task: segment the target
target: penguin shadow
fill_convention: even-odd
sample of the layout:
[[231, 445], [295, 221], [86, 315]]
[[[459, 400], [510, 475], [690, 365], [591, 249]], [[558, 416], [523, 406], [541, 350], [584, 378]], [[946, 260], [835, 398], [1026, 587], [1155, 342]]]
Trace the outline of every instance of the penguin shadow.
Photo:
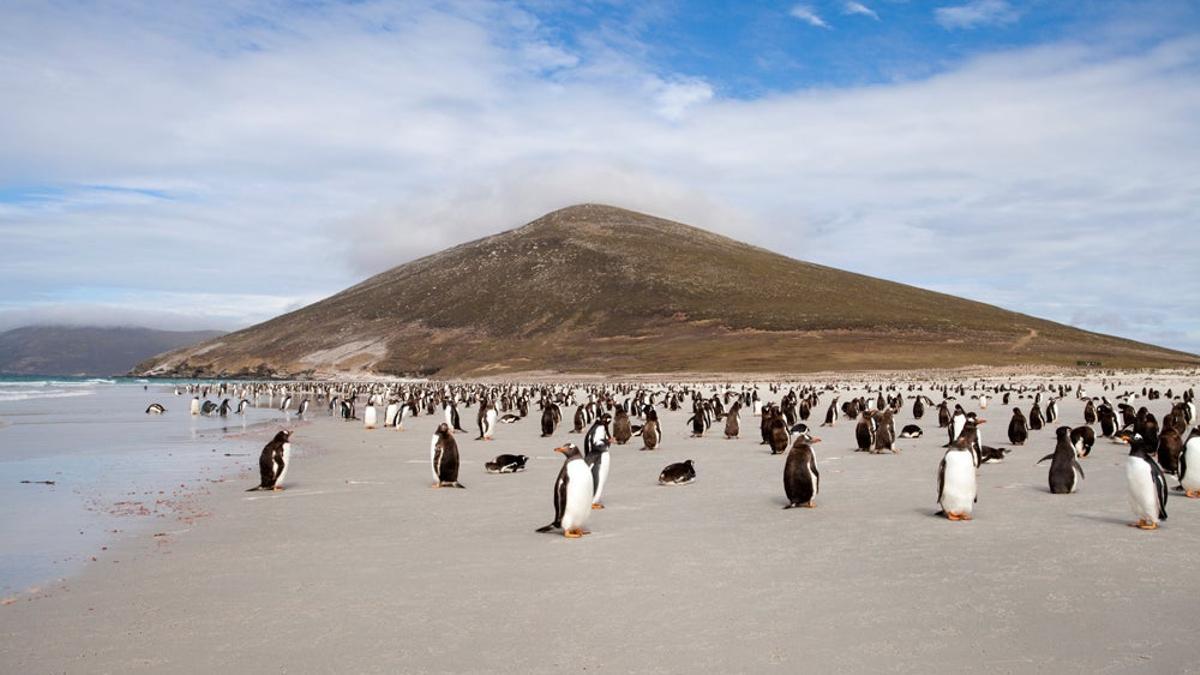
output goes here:
[[1130, 520], [1114, 516], [1109, 516], [1087, 513], [1069, 513], [1070, 517], [1108, 524], [1125, 525], [1129, 524]]

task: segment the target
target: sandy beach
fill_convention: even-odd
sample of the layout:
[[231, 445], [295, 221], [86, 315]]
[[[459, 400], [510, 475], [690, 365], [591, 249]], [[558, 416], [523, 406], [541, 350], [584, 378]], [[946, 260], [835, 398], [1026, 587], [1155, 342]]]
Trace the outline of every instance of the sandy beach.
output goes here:
[[[1192, 621], [1200, 580], [1194, 572], [1200, 541], [1200, 502], [1172, 492], [1168, 520], [1156, 533], [1131, 529], [1122, 467], [1128, 448], [1101, 437], [1083, 467], [1088, 475], [1077, 495], [1051, 495], [1038, 459], [1054, 449], [1054, 425], [1036, 432], [1003, 463], [980, 468], [976, 520], [957, 524], [935, 516], [936, 469], [946, 439], [931, 409], [920, 422], [925, 438], [900, 441], [901, 455], [856, 454], [852, 420], [816, 430], [821, 410], [810, 421], [823, 442], [814, 447], [823, 482], [816, 509], [783, 510], [782, 459], [759, 444], [757, 417], [743, 414], [741, 439], [725, 440], [716, 424], [705, 438], [688, 438], [687, 412], [662, 412], [665, 442], [660, 451], [640, 452], [640, 438], [614, 448], [605, 510], [593, 513], [590, 536], [578, 541], [533, 531], [552, 518], [551, 487], [562, 460], [553, 447], [581, 437], [569, 434], [569, 415], [553, 438], [541, 439], [536, 416], [499, 428], [495, 442], [473, 441], [474, 408], [463, 410], [461, 490], [430, 488], [429, 439], [441, 416], [416, 416], [402, 432], [319, 416], [294, 426], [295, 458], [283, 493], [244, 492], [255, 483], [253, 459], [199, 498], [207, 517], [145, 529], [102, 552], [81, 574], [0, 608], [0, 670], [7, 672], [555, 672], [798, 672], [927, 672], [933, 668], [996, 672], [1196, 672], [1200, 663]], [[700, 478], [691, 486], [659, 487], [655, 478], [666, 464], [693, 458]], [[984, 412], [984, 443], [1002, 446], [1010, 411], [997, 400]], [[485, 475], [482, 464], [501, 452], [531, 455], [526, 473]], [[1082, 402], [1065, 398], [1060, 424], [1082, 425]], [[1170, 401], [1143, 401], [1161, 419]], [[912, 422], [910, 398], [896, 427]], [[959, 399], [968, 411], [978, 410], [975, 400]]]

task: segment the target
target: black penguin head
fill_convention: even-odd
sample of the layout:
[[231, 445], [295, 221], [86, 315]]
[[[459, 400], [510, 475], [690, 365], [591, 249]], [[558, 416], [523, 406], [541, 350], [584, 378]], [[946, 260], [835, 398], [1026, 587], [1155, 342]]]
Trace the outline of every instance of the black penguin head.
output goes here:
[[449, 435], [450, 431], [449, 425], [443, 422], [437, 428], [435, 433], [442, 436]]
[[563, 446], [555, 448], [555, 452], [562, 453], [568, 461], [569, 460], [583, 457], [582, 456], [580, 450], [574, 443], [568, 443]]

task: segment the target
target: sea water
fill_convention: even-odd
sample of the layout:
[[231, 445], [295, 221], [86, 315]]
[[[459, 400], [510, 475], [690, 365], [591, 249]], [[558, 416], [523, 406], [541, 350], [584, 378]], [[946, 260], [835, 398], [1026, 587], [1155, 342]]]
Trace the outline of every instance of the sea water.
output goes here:
[[[191, 416], [191, 398], [181, 383], [125, 379], [5, 376], [0, 377], [0, 599], [74, 574], [115, 539], [150, 528], [168, 531], [186, 528], [188, 519], [200, 515], [189, 510], [187, 496], [203, 489], [207, 482], [257, 465], [257, 454], [274, 433], [288, 423], [289, 416], [272, 407], [250, 408], [245, 416]], [[164, 415], [145, 414], [148, 404], [159, 402], [168, 410]], [[219, 404], [216, 392], [208, 398]]]

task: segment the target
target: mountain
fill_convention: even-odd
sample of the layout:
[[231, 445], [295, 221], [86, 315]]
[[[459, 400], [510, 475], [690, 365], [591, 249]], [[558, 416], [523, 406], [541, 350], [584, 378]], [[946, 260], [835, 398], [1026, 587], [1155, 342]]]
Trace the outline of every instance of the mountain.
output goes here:
[[910, 368], [1096, 362], [1115, 367], [1197, 365], [1197, 356], [1082, 330], [976, 302], [793, 259], [690, 226], [613, 207], [589, 204], [560, 209], [521, 227], [449, 249], [391, 269], [324, 300], [250, 328], [140, 363], [137, 372], [156, 375], [287, 376], [376, 373], [453, 377], [529, 373], [795, 372], [843, 369]]
[[125, 374], [139, 362], [155, 355], [223, 335], [220, 331], [196, 331], [180, 332], [131, 327], [107, 328], [98, 327], [28, 326], [0, 333], [0, 375], [80, 375], [103, 376]]

